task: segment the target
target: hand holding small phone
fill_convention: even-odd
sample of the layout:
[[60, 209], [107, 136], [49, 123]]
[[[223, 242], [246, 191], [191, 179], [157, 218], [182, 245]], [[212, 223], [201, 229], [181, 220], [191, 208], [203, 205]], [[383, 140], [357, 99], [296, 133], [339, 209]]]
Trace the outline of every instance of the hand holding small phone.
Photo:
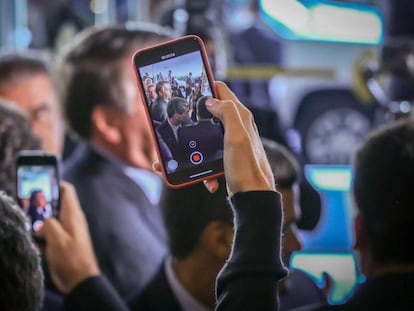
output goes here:
[[43, 225], [45, 219], [59, 216], [59, 205], [60, 201], [59, 184], [59, 161], [57, 156], [53, 154], [49, 154], [42, 151], [23, 151], [18, 154], [16, 161], [17, 179], [17, 192], [19, 204], [26, 213], [30, 221], [31, 229], [34, 232], [39, 231]]
[[67, 294], [81, 282], [89, 277], [95, 276], [101, 274], [94, 253], [86, 219], [80, 206], [76, 192], [72, 184], [64, 182], [60, 182], [61, 204], [61, 212], [59, 220], [52, 218], [46, 219], [43, 228], [35, 234], [46, 241], [44, 252], [52, 278], [54, 283], [62, 293]]

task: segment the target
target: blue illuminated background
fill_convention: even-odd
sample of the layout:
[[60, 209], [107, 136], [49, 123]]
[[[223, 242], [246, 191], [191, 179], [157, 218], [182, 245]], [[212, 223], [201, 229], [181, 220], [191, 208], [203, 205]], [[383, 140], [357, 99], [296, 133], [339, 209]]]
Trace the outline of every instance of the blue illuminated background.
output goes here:
[[333, 281], [332, 290], [328, 300], [332, 303], [341, 303], [352, 293], [357, 283], [362, 279], [357, 270], [355, 256], [352, 250], [353, 242], [353, 221], [354, 211], [351, 194], [351, 187], [353, 174], [351, 166], [317, 165], [306, 165], [305, 174], [310, 183], [320, 192], [322, 201], [322, 209], [320, 221], [315, 229], [311, 231], [299, 231], [299, 236], [303, 245], [303, 250], [294, 254], [291, 260], [291, 266], [306, 271], [319, 285], [323, 286], [324, 280], [323, 276], [324, 272], [328, 273]]
[[374, 7], [362, 4], [354, 3], [343, 3], [331, 1], [311, 0], [260, 0], [260, 7], [265, 21], [278, 33], [286, 39], [301, 40], [310, 40], [353, 43], [368, 44], [376, 45], [383, 41], [384, 33], [383, 18], [380, 10]]

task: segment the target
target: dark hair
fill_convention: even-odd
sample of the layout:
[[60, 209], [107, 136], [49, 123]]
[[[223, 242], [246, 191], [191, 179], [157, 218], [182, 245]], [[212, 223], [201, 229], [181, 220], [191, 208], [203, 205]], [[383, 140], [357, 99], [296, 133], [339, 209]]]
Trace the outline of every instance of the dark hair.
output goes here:
[[167, 114], [170, 119], [175, 113], [182, 114], [185, 110], [186, 107], [189, 107], [189, 103], [183, 98], [179, 97], [172, 97], [169, 101], [167, 105]]
[[206, 105], [207, 98], [208, 99], [212, 97], [206, 96], [202, 96], [197, 100], [196, 105], [196, 107], [198, 119], [202, 118], [205, 119], [210, 119], [213, 117], [211, 113], [207, 110]]
[[233, 216], [230, 206], [228, 203], [225, 183], [224, 178], [219, 178], [220, 185], [218, 190], [213, 194], [208, 191], [202, 183], [195, 184], [184, 188], [178, 189], [165, 188], [162, 195], [160, 204], [169, 239], [169, 245], [171, 254], [178, 259], [184, 259], [190, 254], [197, 244], [201, 234], [206, 226], [213, 221], [218, 220], [232, 224]]
[[40, 256], [36, 247], [31, 238], [30, 231], [27, 230], [30, 226], [27, 219], [24, 214], [14, 201], [3, 192], [0, 191], [0, 279], [1, 286], [0, 297], [0, 310], [6, 311], [23, 310], [40, 310], [43, 299], [43, 275], [40, 263]]
[[35, 189], [34, 191], [33, 189], [30, 195], [29, 202], [30, 206], [34, 206], [34, 202], [37, 198], [37, 194], [41, 193], [44, 191], [40, 189]]
[[156, 83], [156, 88], [155, 90], [158, 96], [160, 96], [162, 91], [162, 89], [165, 84], [169, 84], [169, 82], [167, 81], [160, 81]]
[[0, 87], [13, 83], [17, 80], [26, 75], [33, 75], [37, 74], [42, 73], [49, 75], [50, 71], [45, 59], [44, 59], [34, 51], [25, 52], [25, 55], [20, 54], [16, 53], [9, 53], [0, 55]]
[[300, 167], [297, 161], [291, 152], [286, 149], [285, 147], [270, 139], [262, 138], [262, 143], [276, 181], [278, 188], [283, 188], [287, 189], [292, 188], [294, 184], [299, 182], [300, 178]]
[[129, 113], [132, 107], [127, 107], [125, 98], [124, 79], [124, 70], [121, 60], [130, 56], [136, 49], [171, 38], [170, 34], [167, 30], [155, 25], [149, 28], [146, 24], [133, 28], [118, 26], [99, 28], [89, 28], [78, 35], [75, 39], [75, 43], [69, 47], [61, 59], [60, 71], [61, 77], [58, 78], [63, 81], [62, 94], [62, 101], [66, 118], [69, 126], [76, 134], [84, 138], [90, 138], [92, 127], [91, 115], [95, 106], [100, 105], [112, 106], [122, 112]]
[[368, 237], [372, 254], [375, 260], [382, 262], [414, 262], [414, 253], [411, 248], [412, 242], [414, 219], [414, 121], [409, 119], [396, 122], [385, 126], [371, 133], [356, 154], [355, 163], [355, 174], [353, 187], [354, 195], [357, 207], [360, 212], [366, 233]]
[[32, 128], [30, 122], [26, 117], [24, 113], [13, 104], [9, 104], [0, 98], [0, 189], [4, 190], [9, 195], [17, 199], [16, 194], [16, 177], [15, 158], [18, 152], [22, 150], [32, 150], [41, 148], [40, 140], [32, 133]]

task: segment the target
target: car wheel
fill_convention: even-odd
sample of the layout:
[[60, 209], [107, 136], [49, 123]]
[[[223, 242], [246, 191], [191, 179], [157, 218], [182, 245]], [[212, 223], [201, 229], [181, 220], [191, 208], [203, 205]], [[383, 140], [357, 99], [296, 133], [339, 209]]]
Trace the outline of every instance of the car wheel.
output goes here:
[[321, 93], [315, 97], [316, 101], [301, 108], [300, 113], [296, 118], [295, 127], [300, 134], [302, 150], [306, 162], [312, 164], [350, 164], [357, 149], [372, 128], [371, 107], [359, 103], [350, 91], [338, 91], [336, 95], [329, 93], [329, 96], [325, 96]]

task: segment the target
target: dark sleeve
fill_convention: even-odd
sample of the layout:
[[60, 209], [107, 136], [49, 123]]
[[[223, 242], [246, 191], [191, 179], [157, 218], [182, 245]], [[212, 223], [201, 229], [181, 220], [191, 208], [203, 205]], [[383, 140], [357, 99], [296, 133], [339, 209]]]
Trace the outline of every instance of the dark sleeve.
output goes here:
[[234, 212], [235, 232], [235, 238], [232, 251], [228, 260], [218, 276], [216, 289], [217, 301], [216, 310], [278, 310], [278, 281], [287, 275], [287, 271], [282, 262], [280, 254], [282, 213], [281, 206], [281, 198], [279, 193], [270, 191], [254, 191], [235, 194], [230, 200]]
[[64, 305], [64, 309], [70, 311], [70, 310], [77, 311], [89, 311], [98, 310], [102, 311], [111, 310], [123, 311], [128, 310], [127, 306], [113, 287], [105, 277], [101, 275], [102, 276], [91, 277], [83, 281], [70, 292], [65, 298]]

